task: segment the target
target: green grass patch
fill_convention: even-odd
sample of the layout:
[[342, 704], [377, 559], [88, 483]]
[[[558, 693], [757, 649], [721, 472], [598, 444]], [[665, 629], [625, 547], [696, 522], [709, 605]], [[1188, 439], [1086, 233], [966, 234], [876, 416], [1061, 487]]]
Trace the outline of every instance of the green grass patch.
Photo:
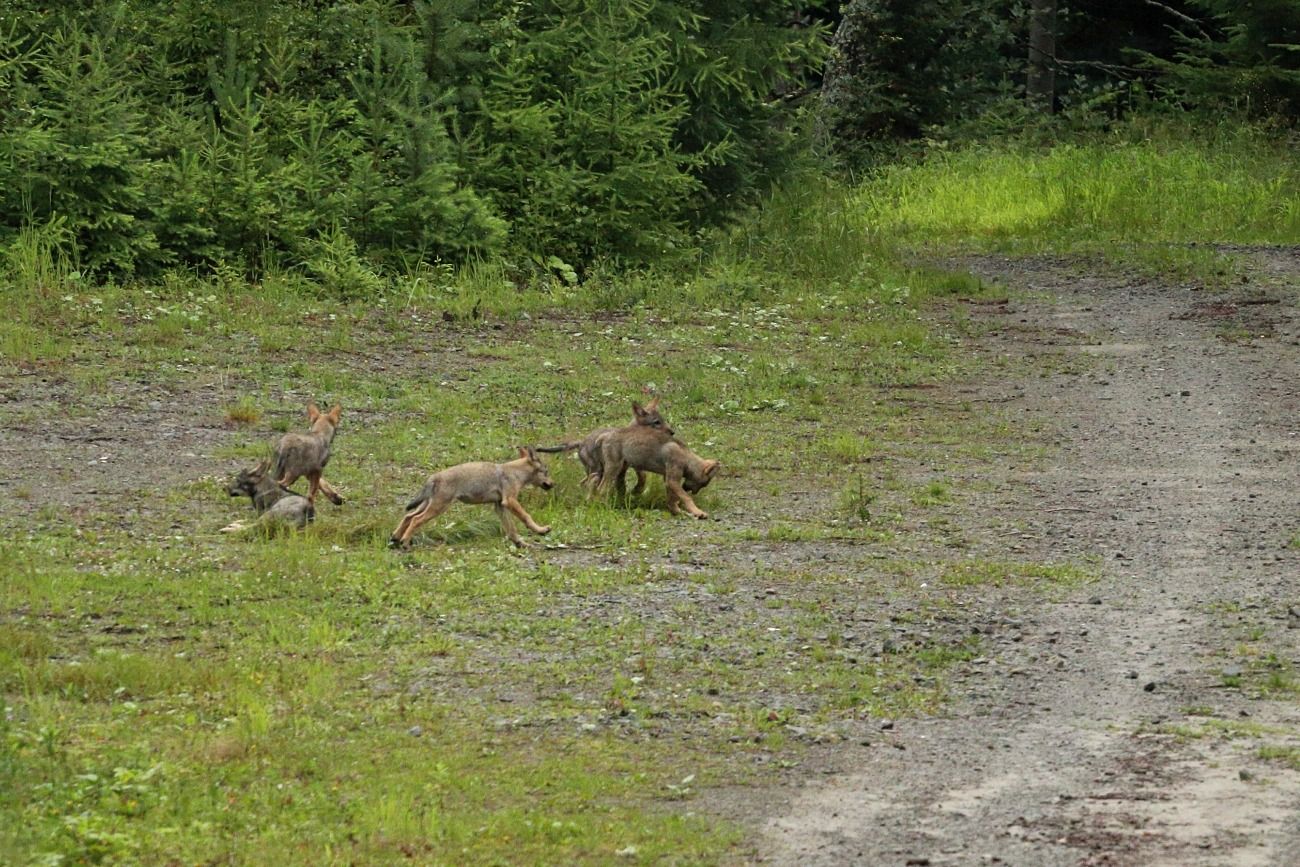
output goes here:
[[1258, 757], [1265, 760], [1280, 763], [1294, 770], [1300, 770], [1300, 746], [1266, 745], [1260, 747], [1257, 753]]
[[941, 572], [939, 579], [942, 584], [955, 587], [994, 586], [1072, 587], [1094, 582], [1097, 576], [1094, 571], [1072, 564], [1046, 564], [977, 559], [948, 563]]
[[1198, 740], [1207, 738], [1234, 739], [1246, 738], [1259, 739], [1271, 734], [1277, 734], [1280, 730], [1276, 727], [1250, 721], [1208, 718], [1189, 723], [1161, 723], [1154, 726], [1152, 730], [1165, 734], [1173, 735], [1182, 740]]
[[1228, 273], [1231, 264], [1211, 250], [1186, 247], [1194, 243], [1300, 243], [1300, 170], [1291, 147], [1272, 133], [1237, 125], [1191, 133], [1183, 127], [1125, 126], [1109, 135], [1045, 148], [1021, 144], [979, 144], [932, 152], [920, 161], [884, 167], [859, 189], [857, 204], [872, 231], [913, 244], [1032, 253], [1097, 253], [1162, 272], [1208, 279]]

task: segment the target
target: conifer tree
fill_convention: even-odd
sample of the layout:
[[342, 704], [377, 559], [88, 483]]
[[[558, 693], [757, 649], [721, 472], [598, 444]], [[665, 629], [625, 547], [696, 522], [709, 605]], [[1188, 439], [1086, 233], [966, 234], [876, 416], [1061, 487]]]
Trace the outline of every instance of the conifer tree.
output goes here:
[[1146, 64], [1164, 74], [1163, 84], [1186, 102], [1197, 105], [1234, 108], [1258, 115], [1276, 115], [1300, 118], [1300, 3], [1295, 0], [1256, 0], [1247, 4], [1228, 0], [1190, 0], [1205, 16], [1204, 22], [1178, 19], [1180, 48], [1171, 60], [1145, 53]]
[[92, 271], [113, 270], [129, 272], [158, 254], [144, 194], [145, 179], [154, 167], [143, 153], [145, 117], [142, 105], [131, 86], [132, 76], [124, 54], [108, 48], [105, 40], [69, 22], [40, 37], [24, 62], [26, 78], [13, 89], [3, 141], [9, 164], [3, 197], [6, 223], [43, 223], [56, 215], [64, 217], [77, 242], [82, 266]]
[[525, 249], [579, 263], [603, 254], [636, 259], [662, 250], [680, 230], [690, 196], [700, 186], [690, 172], [694, 161], [680, 152], [673, 138], [685, 112], [680, 94], [670, 86], [668, 42], [662, 34], [646, 34], [649, 2], [616, 3], [611, 0], [578, 0], [565, 11], [503, 20], [498, 28], [496, 49], [483, 130], [485, 154], [475, 176], [512, 223], [515, 240]]

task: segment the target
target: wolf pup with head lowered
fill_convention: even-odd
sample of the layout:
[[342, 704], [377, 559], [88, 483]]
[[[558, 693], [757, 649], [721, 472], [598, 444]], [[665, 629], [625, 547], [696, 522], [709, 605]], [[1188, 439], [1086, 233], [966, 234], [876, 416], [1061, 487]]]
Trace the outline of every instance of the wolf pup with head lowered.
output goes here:
[[518, 501], [519, 494], [526, 485], [534, 485], [548, 491], [554, 486], [546, 466], [533, 448], [520, 447], [518, 459], [505, 463], [473, 462], [457, 465], [432, 475], [417, 496], [408, 504], [406, 513], [390, 538], [390, 547], [409, 548], [412, 535], [422, 525], [442, 513], [454, 502], [493, 505], [506, 535], [515, 546], [521, 547], [525, 544], [520, 538], [510, 515], [515, 514], [534, 533], [545, 536], [551, 527], [538, 525]]
[[639, 493], [643, 487], [644, 473], [656, 473], [664, 476], [669, 510], [674, 516], [682, 506], [692, 516], [701, 519], [709, 517], [694, 502], [690, 494], [697, 493], [709, 483], [720, 467], [720, 461], [702, 459], [665, 432], [633, 426], [612, 433], [605, 438], [602, 447], [604, 473], [599, 489], [604, 493], [613, 482], [621, 494], [624, 488], [624, 474], [628, 468], [638, 471], [638, 484], [633, 493]]
[[[241, 470], [228, 487], [227, 492], [231, 497], [245, 495], [249, 497], [259, 518], [256, 523], [266, 526], [275, 525], [301, 529], [314, 518], [314, 508], [308, 499], [285, 489], [276, 483], [268, 474], [269, 461], [264, 460], [251, 470]], [[235, 522], [221, 532], [235, 532], [248, 527], [243, 522]]]
[[323, 492], [335, 505], [342, 505], [344, 501], [337, 491], [320, 477], [330, 458], [331, 444], [338, 426], [342, 407], [337, 404], [326, 413], [322, 413], [313, 401], [308, 403], [307, 412], [311, 428], [307, 434], [291, 433], [284, 435], [276, 446], [272, 470], [272, 479], [281, 486], [287, 487], [304, 475], [309, 481], [308, 500], [313, 503], [318, 490]]
[[[577, 449], [579, 458], [587, 473], [581, 484], [594, 490], [600, 485], [604, 474], [603, 446], [608, 436], [637, 427], [661, 431], [671, 438], [675, 433], [658, 411], [659, 399], [657, 395], [643, 407], [634, 401], [632, 405], [634, 416], [632, 424], [624, 428], [608, 427], [597, 429], [580, 441], [572, 441], [556, 446], [537, 448], [539, 452], [558, 453]], [[637, 470], [638, 482], [635, 490], [638, 494], [644, 486], [644, 474]]]

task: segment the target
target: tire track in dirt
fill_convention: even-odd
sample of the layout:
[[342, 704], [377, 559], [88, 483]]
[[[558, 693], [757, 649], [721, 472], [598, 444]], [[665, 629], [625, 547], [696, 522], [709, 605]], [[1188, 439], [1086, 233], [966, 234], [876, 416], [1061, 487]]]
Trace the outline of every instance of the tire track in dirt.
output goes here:
[[[1300, 318], [1293, 312], [1300, 262], [1295, 250], [1243, 251], [1256, 282], [1217, 293], [1114, 276], [1077, 277], [1077, 264], [1047, 261], [972, 260], [960, 265], [1031, 295], [985, 316], [992, 328], [985, 350], [1048, 362], [1062, 351], [1091, 357], [1082, 374], [1044, 365], [1042, 377], [1026, 377], [1009, 417], [1046, 419], [1060, 435], [1059, 448], [1044, 468], [994, 470], [996, 488], [976, 520], [1019, 528], [1020, 556], [1044, 562], [1097, 555], [1106, 578], [1059, 601], [1013, 600], [1022, 635], [960, 681], [954, 705], [944, 717], [902, 723], [855, 768], [801, 784], [763, 823], [759, 861], [775, 864], [1259, 865], [1300, 863], [1300, 772], [1258, 757], [1260, 744], [1300, 745], [1300, 710], [1294, 693], [1268, 701], [1224, 684], [1252, 660], [1239, 658], [1242, 629], [1253, 628], [1288, 667], [1300, 665], [1296, 611], [1300, 553], [1285, 546], [1300, 527]], [[1169, 732], [1209, 724], [1220, 734], [1188, 739]], [[1006, 544], [989, 531], [984, 554], [1007, 557]]]

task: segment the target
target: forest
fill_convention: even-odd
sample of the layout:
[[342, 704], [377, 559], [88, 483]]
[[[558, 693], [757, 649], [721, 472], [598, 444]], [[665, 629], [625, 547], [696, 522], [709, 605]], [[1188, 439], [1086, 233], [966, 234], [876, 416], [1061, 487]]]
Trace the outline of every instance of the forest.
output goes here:
[[1300, 0], [0, 0], [0, 749], [0, 865], [227, 865], [1185, 865], [1300, 864], [1300, 598], [1300, 429]]
[[1300, 110], [1300, 10], [1288, 0], [1243, 4], [1205, 0], [1128, 3], [1109, 0], [1051, 7], [1052, 55], [1036, 65], [1052, 88], [1046, 102], [1029, 93], [1031, 4], [1020, 0], [942, 0], [829, 3], [632, 0], [269, 2], [211, 0], [51, 3], [6, 0], [0, 7], [0, 244], [12, 264], [23, 246], [38, 245], [81, 272], [120, 279], [153, 278], [173, 268], [204, 275], [223, 268], [256, 280], [269, 271], [292, 273], [339, 297], [371, 295], [386, 279], [431, 267], [499, 261], [519, 282], [554, 273], [575, 281], [591, 268], [634, 268], [688, 258], [785, 180], [821, 165], [831, 172], [861, 172], [894, 157], [946, 143], [1002, 136], [1049, 140], [1118, 125], [1137, 114], [1194, 114], [1291, 124]]

